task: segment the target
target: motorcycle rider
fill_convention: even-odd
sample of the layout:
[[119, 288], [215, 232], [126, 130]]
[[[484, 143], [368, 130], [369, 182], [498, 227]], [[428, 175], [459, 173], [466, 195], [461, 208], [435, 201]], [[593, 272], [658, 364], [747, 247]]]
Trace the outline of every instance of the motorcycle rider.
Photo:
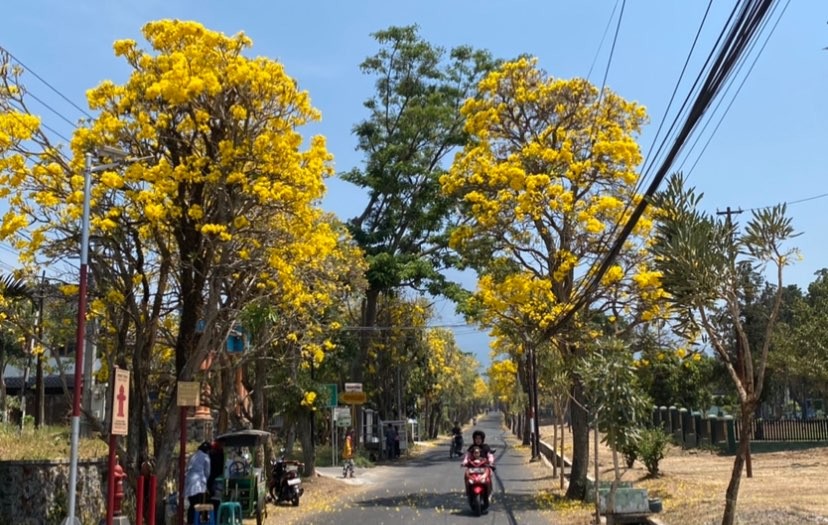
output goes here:
[[481, 456], [486, 458], [488, 465], [494, 469], [494, 464], [495, 458], [489, 446], [485, 442], [485, 433], [481, 430], [475, 430], [472, 435], [473, 439], [473, 444], [468, 449], [462, 461], [462, 466], [467, 466], [472, 458], [473, 450], [477, 446], [480, 450]]
[[[461, 464], [463, 467], [478, 466], [483, 458], [490, 469], [490, 473], [495, 470], [493, 453], [490, 448], [485, 442], [485, 432], [476, 429], [473, 433], [473, 443], [468, 449]], [[487, 490], [484, 496], [481, 514], [487, 514], [490, 502], [490, 496], [492, 489], [492, 480], [491, 475], [488, 478], [488, 483]]]
[[455, 451], [458, 456], [461, 454], [461, 449], [463, 442], [462, 434], [462, 430], [460, 426], [458, 421], [454, 421], [454, 426], [451, 430], [452, 439], [451, 444], [451, 449], [453, 454]]

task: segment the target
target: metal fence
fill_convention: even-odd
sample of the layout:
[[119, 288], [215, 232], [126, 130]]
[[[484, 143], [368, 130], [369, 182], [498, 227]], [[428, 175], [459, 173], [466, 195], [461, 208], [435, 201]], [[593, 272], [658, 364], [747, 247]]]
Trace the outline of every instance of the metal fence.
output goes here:
[[[753, 420], [751, 428], [753, 440], [758, 441], [828, 441], [828, 419], [816, 419], [814, 420]], [[736, 420], [735, 429], [737, 441], [742, 434], [743, 430], [740, 420]]]

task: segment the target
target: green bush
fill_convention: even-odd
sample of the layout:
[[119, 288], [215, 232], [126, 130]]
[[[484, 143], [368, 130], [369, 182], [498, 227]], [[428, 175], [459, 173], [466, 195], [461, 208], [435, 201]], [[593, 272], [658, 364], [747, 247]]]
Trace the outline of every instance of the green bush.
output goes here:
[[670, 437], [660, 428], [648, 428], [641, 431], [637, 449], [638, 454], [647, 469], [650, 476], [657, 476], [659, 472], [659, 462], [664, 456], [667, 445], [670, 443]]
[[635, 442], [625, 442], [620, 448], [620, 452], [623, 454], [627, 468], [632, 468], [636, 459], [638, 459], [638, 444]]

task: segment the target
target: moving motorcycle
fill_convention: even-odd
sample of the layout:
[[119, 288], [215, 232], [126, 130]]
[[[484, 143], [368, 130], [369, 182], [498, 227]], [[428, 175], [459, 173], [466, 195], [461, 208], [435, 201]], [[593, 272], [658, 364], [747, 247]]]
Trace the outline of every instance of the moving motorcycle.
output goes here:
[[466, 489], [466, 494], [472, 511], [475, 516], [479, 516], [488, 512], [493, 483], [492, 476], [494, 468], [485, 457], [469, 458], [465, 469], [464, 482]]
[[281, 449], [279, 458], [271, 461], [271, 469], [268, 484], [268, 492], [270, 500], [276, 504], [283, 502], [289, 502], [294, 506], [298, 506], [300, 498], [305, 490], [301, 486], [301, 478], [299, 475], [299, 469], [303, 468], [304, 464], [297, 461], [285, 459], [285, 450]]
[[454, 458], [455, 456], [459, 457], [464, 454], [463, 449], [463, 439], [462, 434], [455, 434], [452, 438], [450, 449], [450, 459]]

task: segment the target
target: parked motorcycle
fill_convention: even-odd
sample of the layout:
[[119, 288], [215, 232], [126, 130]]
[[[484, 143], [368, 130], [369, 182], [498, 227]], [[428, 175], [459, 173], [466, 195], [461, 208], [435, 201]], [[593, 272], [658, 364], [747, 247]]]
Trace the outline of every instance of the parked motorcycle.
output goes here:
[[305, 490], [301, 486], [301, 478], [298, 470], [304, 467], [303, 463], [296, 461], [285, 459], [285, 452], [282, 448], [279, 458], [271, 460], [271, 465], [270, 476], [268, 482], [268, 492], [270, 500], [275, 504], [282, 502], [289, 502], [294, 506], [298, 506], [300, 498]]
[[490, 465], [485, 457], [475, 458], [470, 459], [465, 469], [464, 482], [466, 489], [466, 494], [472, 511], [475, 516], [479, 516], [488, 512], [493, 483], [492, 478], [494, 467]]
[[455, 434], [452, 438], [450, 449], [450, 459], [464, 455], [463, 448], [463, 439], [462, 434]]

